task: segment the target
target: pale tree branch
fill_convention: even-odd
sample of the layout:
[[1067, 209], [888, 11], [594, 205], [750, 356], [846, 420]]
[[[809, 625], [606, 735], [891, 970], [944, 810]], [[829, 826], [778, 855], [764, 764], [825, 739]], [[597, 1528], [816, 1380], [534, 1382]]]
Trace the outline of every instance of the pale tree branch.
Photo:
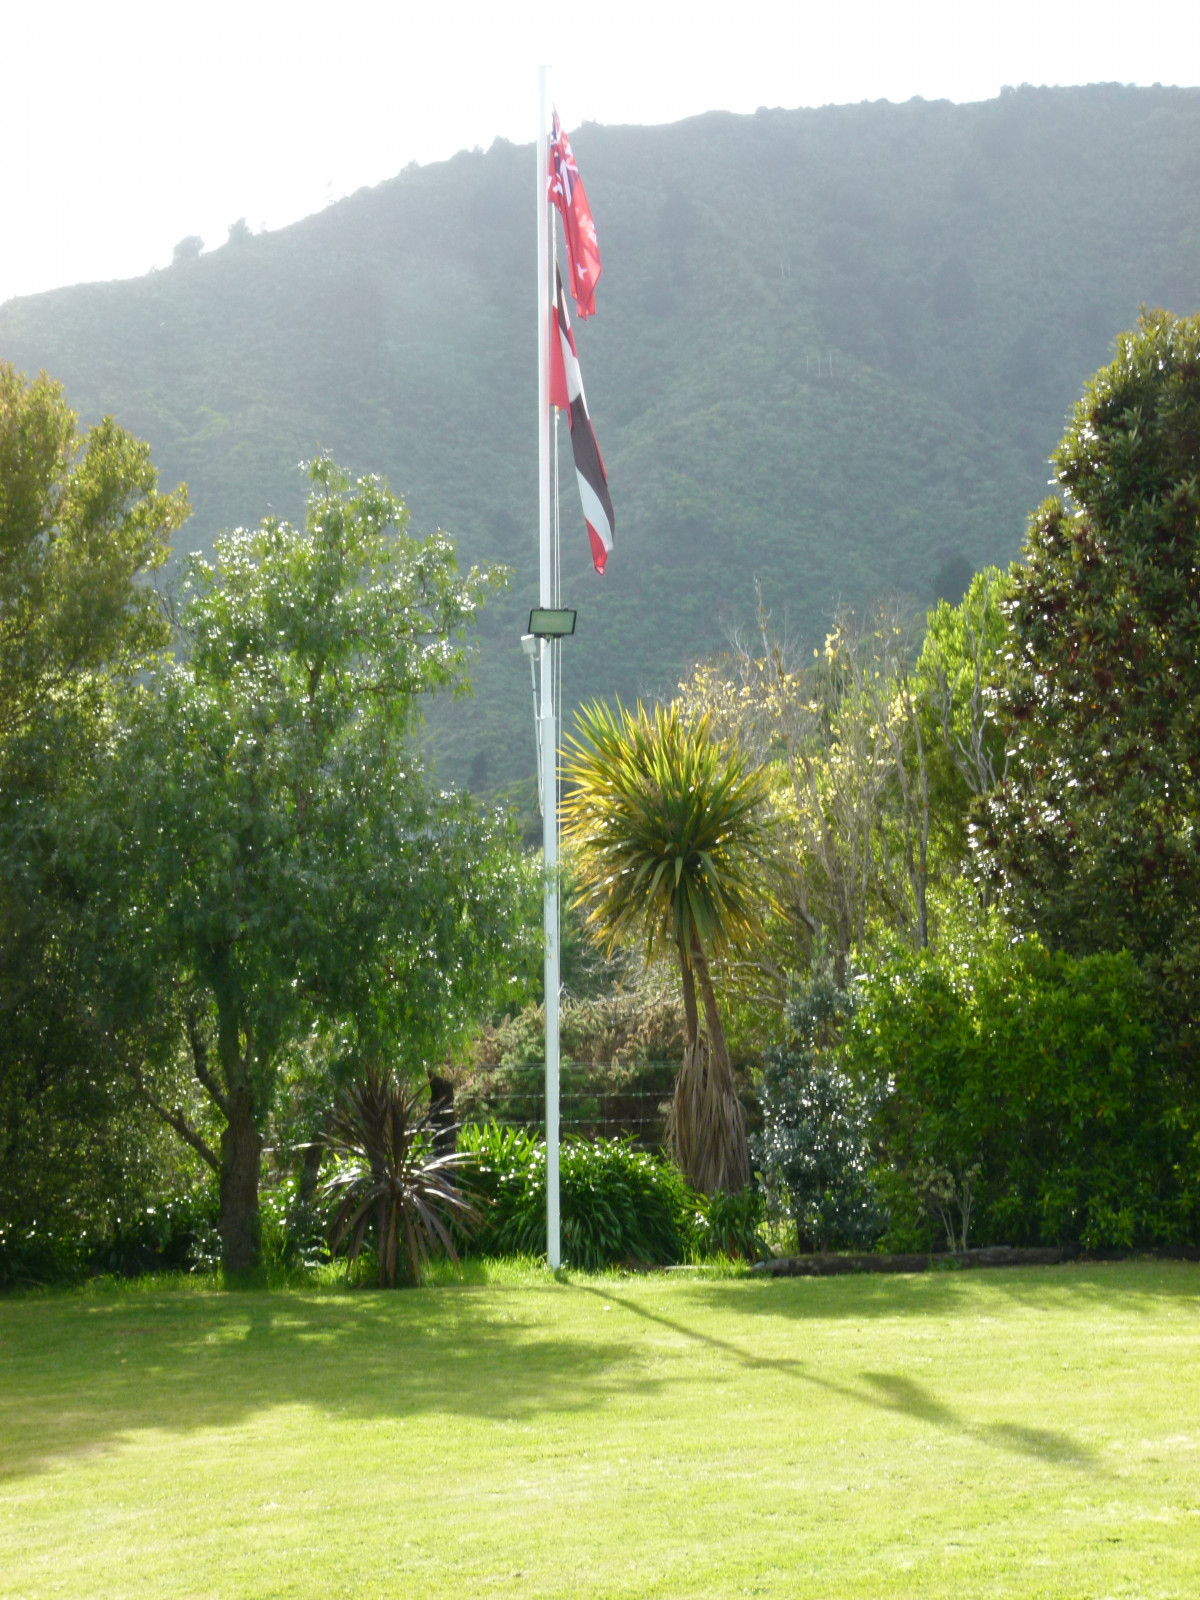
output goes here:
[[194, 1012], [189, 1011], [186, 1024], [196, 1077], [226, 1120], [231, 1120], [228, 1099], [208, 1067], [208, 1049]]
[[154, 1113], [177, 1133], [215, 1172], [219, 1173], [221, 1168], [220, 1159], [198, 1132], [191, 1127], [178, 1107], [169, 1108], [159, 1100], [147, 1086], [140, 1070], [134, 1067], [132, 1074], [134, 1085], [139, 1095]]

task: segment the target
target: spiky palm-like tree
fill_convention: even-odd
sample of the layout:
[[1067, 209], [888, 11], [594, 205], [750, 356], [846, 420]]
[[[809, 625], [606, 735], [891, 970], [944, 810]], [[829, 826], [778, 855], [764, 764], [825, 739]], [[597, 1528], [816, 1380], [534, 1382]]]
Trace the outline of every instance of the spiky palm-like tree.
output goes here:
[[361, 1250], [373, 1220], [377, 1225], [380, 1286], [394, 1287], [402, 1244], [410, 1283], [417, 1284], [431, 1247], [440, 1244], [457, 1261], [450, 1230], [452, 1222], [469, 1229], [478, 1221], [479, 1213], [454, 1184], [456, 1170], [470, 1158], [454, 1153], [439, 1153], [436, 1142], [441, 1126], [419, 1110], [415, 1095], [386, 1072], [370, 1071], [344, 1091], [331, 1118], [327, 1147], [342, 1162], [324, 1187], [325, 1195], [342, 1199], [328, 1237], [334, 1252], [348, 1236], [351, 1261]]
[[[709, 966], [710, 959], [751, 945], [759, 938], [772, 857], [767, 778], [733, 747], [714, 738], [709, 716], [688, 722], [674, 706], [647, 711], [639, 701], [636, 712], [595, 703], [580, 711], [564, 764], [568, 792], [564, 807], [564, 837], [572, 853], [587, 927], [606, 951], [637, 938], [650, 958], [673, 947], [679, 962], [685, 1010], [685, 1054], [677, 1079], [669, 1132], [680, 1164], [694, 1186], [706, 1192], [743, 1189], [749, 1177], [748, 1144]], [[700, 1030], [697, 989], [704, 1013], [705, 1033]]]

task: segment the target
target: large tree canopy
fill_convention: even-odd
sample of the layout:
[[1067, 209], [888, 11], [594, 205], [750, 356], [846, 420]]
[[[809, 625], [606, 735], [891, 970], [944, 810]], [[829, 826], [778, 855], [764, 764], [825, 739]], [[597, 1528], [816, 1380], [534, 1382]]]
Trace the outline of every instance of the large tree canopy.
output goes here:
[[214, 562], [193, 561], [183, 602], [177, 655], [131, 692], [106, 752], [101, 805], [91, 796], [75, 837], [93, 882], [103, 987], [119, 1028], [124, 1007], [140, 1010], [150, 996], [186, 1045], [220, 1139], [142, 1083], [147, 1099], [220, 1175], [223, 1257], [232, 1271], [254, 1266], [258, 1256], [257, 1186], [264, 1135], [282, 1057], [321, 1019], [341, 1035], [341, 1049], [368, 1062], [434, 1063], [512, 963], [507, 946], [521, 877], [502, 825], [431, 787], [408, 740], [425, 692], [465, 684], [464, 628], [496, 578], [480, 571], [459, 575], [448, 538], [409, 536], [405, 508], [375, 479], [354, 484], [326, 459], [311, 466], [312, 486], [305, 529], [272, 520], [219, 539]]
[[1053, 459], [1063, 494], [1045, 501], [1031, 521], [1024, 559], [1013, 570], [1010, 658], [998, 705], [1009, 730], [1009, 776], [984, 803], [978, 837], [1001, 873], [1023, 917], [1052, 942], [1078, 953], [1127, 947], [1157, 971], [1183, 1016], [1194, 1011], [1195, 974], [1200, 968], [1200, 481], [1200, 317], [1178, 319], [1156, 310], [1118, 342], [1116, 359], [1091, 380]]
[[88, 778], [111, 687], [147, 665], [168, 638], [166, 614], [145, 576], [165, 560], [170, 538], [188, 514], [186, 490], [160, 495], [147, 447], [107, 418], [82, 433], [59, 385], [42, 375], [31, 381], [0, 362], [0, 1225], [66, 1215], [79, 1230], [135, 1193], [148, 1143], [131, 1135], [137, 1115], [108, 1068], [111, 1064], [80, 993], [74, 956], [75, 902], [60, 893], [50, 819]]

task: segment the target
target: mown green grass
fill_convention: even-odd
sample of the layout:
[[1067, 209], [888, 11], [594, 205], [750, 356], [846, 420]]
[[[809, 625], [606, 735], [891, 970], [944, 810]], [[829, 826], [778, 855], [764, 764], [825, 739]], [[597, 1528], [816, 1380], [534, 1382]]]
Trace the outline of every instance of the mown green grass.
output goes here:
[[0, 1299], [0, 1594], [7, 1596], [743, 1596], [1194, 1596], [1200, 1589], [1200, 1267], [1140, 1264], [779, 1282], [691, 1275], [555, 1280], [531, 1268], [396, 1294], [324, 1288], [238, 1294], [152, 1284]]

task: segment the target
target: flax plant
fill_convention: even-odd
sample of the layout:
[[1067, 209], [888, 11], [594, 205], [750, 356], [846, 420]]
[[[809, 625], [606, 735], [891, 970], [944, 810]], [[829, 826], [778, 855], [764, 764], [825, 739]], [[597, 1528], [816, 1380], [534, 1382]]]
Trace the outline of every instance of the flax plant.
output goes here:
[[440, 1245], [457, 1262], [451, 1226], [470, 1231], [480, 1219], [476, 1207], [461, 1193], [455, 1182], [457, 1170], [470, 1158], [453, 1152], [439, 1153], [435, 1143], [436, 1129], [428, 1113], [420, 1113], [414, 1094], [387, 1073], [371, 1071], [345, 1090], [332, 1116], [327, 1148], [341, 1162], [324, 1187], [325, 1196], [341, 1200], [328, 1236], [333, 1252], [349, 1238], [348, 1257], [353, 1261], [363, 1247], [373, 1221], [377, 1229], [379, 1285], [394, 1288], [402, 1245], [409, 1283], [419, 1284], [423, 1266], [432, 1250]]

